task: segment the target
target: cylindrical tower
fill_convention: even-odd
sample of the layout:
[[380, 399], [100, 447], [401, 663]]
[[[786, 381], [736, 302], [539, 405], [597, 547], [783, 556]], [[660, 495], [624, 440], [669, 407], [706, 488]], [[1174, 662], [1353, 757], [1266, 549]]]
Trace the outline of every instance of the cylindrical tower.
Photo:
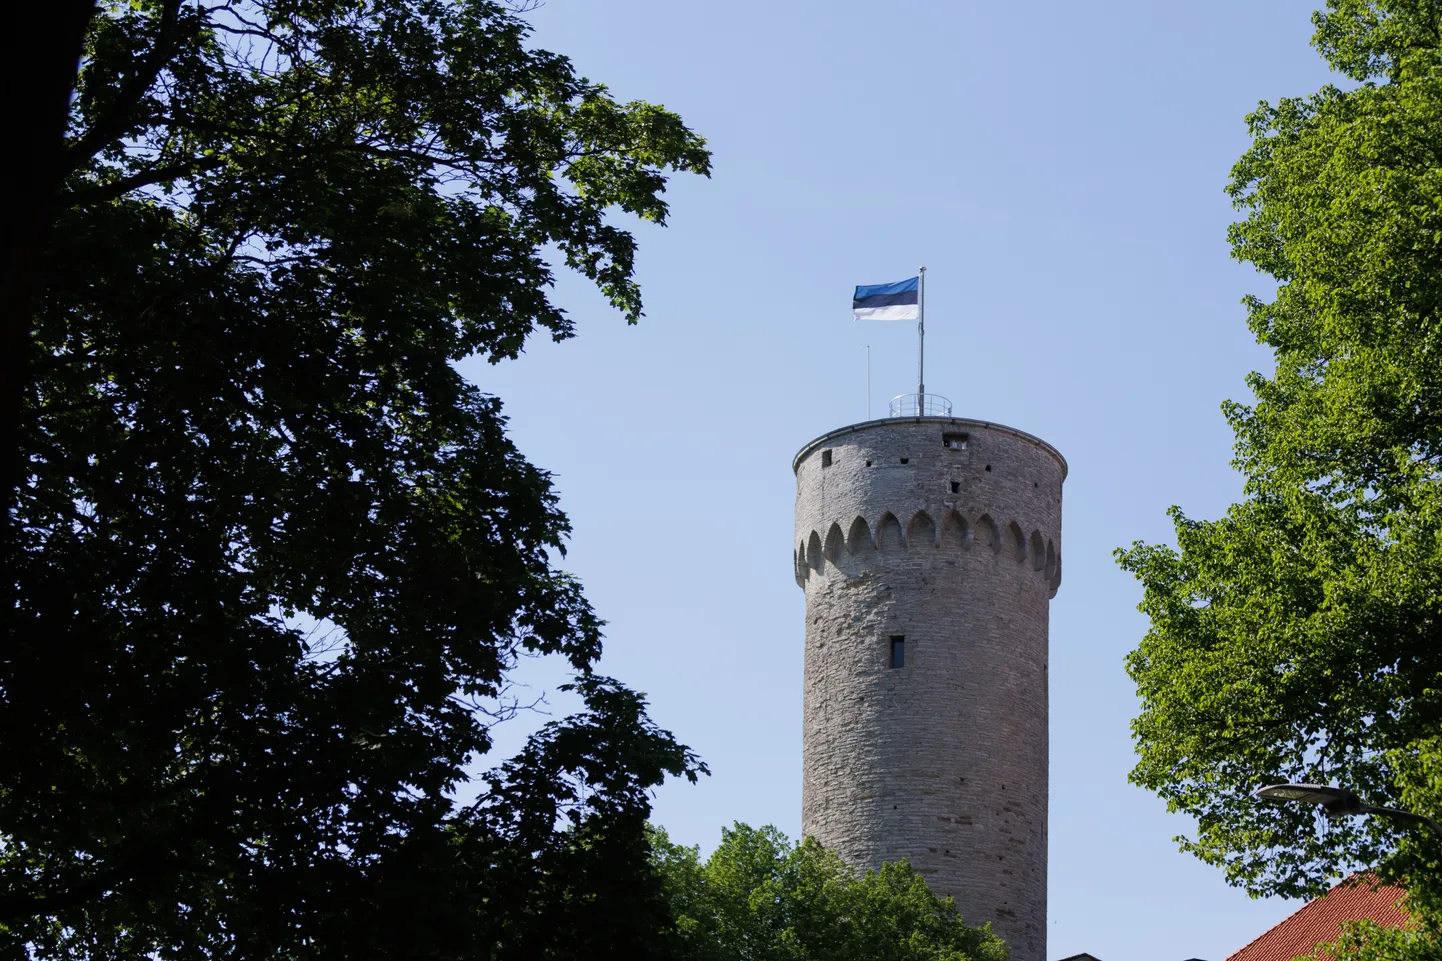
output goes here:
[[1067, 463], [1050, 444], [1009, 427], [961, 418], [922, 416], [869, 421], [826, 433], [796, 455], [796, 576], [806, 595], [803, 775], [803, 830], [859, 869], [903, 858], [925, 876], [936, 894], [953, 896], [968, 924], [989, 923], [1010, 944], [1012, 961], [1045, 961], [1048, 770], [1048, 606], [1061, 581], [1061, 498]]

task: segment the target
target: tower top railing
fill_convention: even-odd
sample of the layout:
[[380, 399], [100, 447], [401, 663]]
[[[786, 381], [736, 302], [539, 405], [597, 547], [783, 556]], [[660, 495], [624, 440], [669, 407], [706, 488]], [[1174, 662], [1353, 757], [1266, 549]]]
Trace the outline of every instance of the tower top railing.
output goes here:
[[929, 394], [907, 393], [892, 398], [889, 404], [889, 416], [894, 417], [934, 416], [947, 417], [952, 416], [952, 402], [941, 395]]

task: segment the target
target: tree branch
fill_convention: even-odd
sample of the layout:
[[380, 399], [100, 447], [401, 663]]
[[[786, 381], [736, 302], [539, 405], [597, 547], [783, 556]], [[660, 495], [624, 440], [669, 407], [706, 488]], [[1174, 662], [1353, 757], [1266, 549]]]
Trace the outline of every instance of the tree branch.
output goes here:
[[181, 0], [164, 0], [159, 30], [155, 44], [149, 55], [125, 81], [108, 114], [92, 125], [84, 135], [70, 144], [65, 151], [62, 175], [67, 175], [80, 167], [103, 146], [125, 133], [137, 107], [177, 48], [178, 33], [177, 29], [178, 15]]
[[71, 207], [116, 199], [133, 190], [174, 179], [190, 174], [196, 174], [220, 167], [225, 163], [225, 157], [214, 155], [197, 160], [146, 169], [119, 180], [76, 191], [66, 192], [61, 198], [64, 206]]

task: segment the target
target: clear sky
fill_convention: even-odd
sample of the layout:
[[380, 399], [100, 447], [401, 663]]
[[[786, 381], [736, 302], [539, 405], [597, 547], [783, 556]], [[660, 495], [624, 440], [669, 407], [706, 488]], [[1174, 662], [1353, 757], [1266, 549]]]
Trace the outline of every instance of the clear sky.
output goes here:
[[799, 833], [803, 598], [792, 577], [793, 454], [816, 434], [866, 418], [866, 346], [871, 345], [873, 416], [915, 383], [915, 324], [853, 324], [848, 305], [853, 285], [900, 280], [928, 266], [927, 388], [953, 399], [957, 414], [1007, 424], [1046, 438], [1070, 460], [1064, 495], [1065, 581], [1051, 608], [1050, 959], [1087, 951], [1106, 961], [1219, 961], [1294, 909], [1294, 903], [1250, 900], [1170, 840], [1192, 826], [1126, 780], [1133, 759], [1128, 724], [1138, 705], [1122, 661], [1144, 630], [1137, 585], [1116, 568], [1111, 551], [1136, 539], [1170, 540], [1167, 506], [1212, 518], [1240, 493], [1220, 402], [1245, 396], [1244, 375], [1270, 364], [1245, 327], [1241, 296], [1268, 290], [1267, 279], [1230, 260], [1224, 231], [1234, 216], [1223, 190], [1229, 167], [1248, 143], [1243, 118], [1259, 100], [1312, 92], [1330, 77], [1309, 44], [1311, 2], [1216, 0], [1207, 3], [743, 2], [549, 0], [531, 14], [537, 44], [563, 53], [621, 98], [665, 103], [711, 142], [715, 177], [674, 183], [670, 228], [638, 227], [647, 318], [631, 328], [578, 280], [562, 280], [555, 293], [579, 321], [579, 338], [559, 345], [537, 341], [517, 363], [463, 365], [468, 376], [505, 400], [515, 438], [532, 461], [552, 471], [576, 531], [566, 561], [609, 626], [603, 669], [649, 694], [656, 719], [701, 753], [714, 773], [699, 785], [669, 784], [658, 793], [655, 817], [679, 840], [709, 849], [733, 819]]

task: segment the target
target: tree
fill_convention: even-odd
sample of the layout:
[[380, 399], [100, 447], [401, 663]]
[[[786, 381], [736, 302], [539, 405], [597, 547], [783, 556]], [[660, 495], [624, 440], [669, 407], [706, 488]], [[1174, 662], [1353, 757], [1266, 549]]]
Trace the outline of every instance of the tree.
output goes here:
[[1143, 702], [1133, 728], [1140, 760], [1131, 777], [1198, 821], [1198, 833], [1182, 845], [1254, 893], [1312, 894], [1351, 864], [1379, 864], [1384, 877], [1407, 879], [1414, 910], [1442, 918], [1442, 846], [1431, 836], [1380, 818], [1324, 820], [1308, 807], [1256, 805], [1248, 793], [1267, 782], [1341, 783], [1377, 803], [1442, 814], [1442, 247], [1442, 5], [1430, 0], [1332, 0], [1315, 16], [1314, 46], [1351, 84], [1260, 107], [1248, 120], [1254, 141], [1233, 169], [1229, 191], [1245, 217], [1230, 232], [1233, 254], [1277, 280], [1275, 297], [1246, 299], [1251, 329], [1275, 354], [1274, 374], [1249, 376], [1255, 403], [1224, 406], [1237, 438], [1235, 465], [1246, 475], [1245, 497], [1217, 521], [1194, 521], [1173, 507], [1178, 548], [1140, 544], [1120, 553], [1121, 565], [1141, 579], [1150, 630], [1127, 664]]
[[1442, 957], [1442, 941], [1435, 930], [1431, 931], [1414, 927], [1402, 929], [1386, 927], [1375, 923], [1354, 921], [1344, 925], [1342, 935], [1335, 943], [1320, 947], [1311, 957], [1317, 961], [1346, 957], [1350, 961], [1439, 961]]
[[[699, 760], [647, 717], [643, 697], [594, 672], [602, 626], [576, 582], [555, 567], [569, 529], [546, 473], [526, 462], [507, 437], [500, 403], [457, 376], [453, 363], [466, 355], [514, 358], [535, 330], [566, 339], [574, 324], [548, 297], [554, 258], [589, 277], [632, 323], [641, 315], [632, 236], [614, 221], [620, 211], [662, 224], [670, 172], [709, 173], [706, 145], [672, 113], [647, 103], [618, 103], [558, 55], [528, 47], [525, 21], [488, 0], [107, 0], [89, 23], [49, 225], [34, 252], [19, 362], [21, 390], [4, 547], [11, 597], [0, 674], [0, 943], [45, 957], [556, 956], [642, 950], [664, 914], [644, 841], [649, 789], [668, 775], [697, 776]], [[456, 800], [491, 745], [490, 726], [516, 710], [507, 685], [519, 658], [547, 653], [567, 659], [584, 709], [541, 730], [521, 755], [486, 774], [474, 803]]]
[[13, 182], [29, 185], [27, 190], [13, 192], [0, 233], [0, 308], [4, 321], [3, 359], [0, 363], [0, 424], [0, 449], [14, 451], [21, 384], [15, 361], [23, 351], [28, 322], [32, 253], [52, 217], [50, 202], [61, 187], [60, 164], [69, 102], [87, 26], [94, 14], [96, 0], [58, 0], [54, 3], [19, 8], [4, 55], [6, 87], [13, 89], [25, 88], [25, 96], [12, 99], [7, 127], [12, 147], [9, 159]]
[[774, 826], [757, 829], [739, 823], [723, 833], [722, 842], [705, 862], [700, 861], [697, 849], [674, 845], [661, 830], [652, 830], [653, 855], [676, 925], [670, 955], [701, 961], [740, 961], [760, 958], [823, 961], [1006, 961], [1008, 950], [986, 925], [976, 929], [965, 925], [951, 899], [933, 896], [922, 877], [904, 862], [893, 862], [858, 876], [810, 837], [794, 847]]

